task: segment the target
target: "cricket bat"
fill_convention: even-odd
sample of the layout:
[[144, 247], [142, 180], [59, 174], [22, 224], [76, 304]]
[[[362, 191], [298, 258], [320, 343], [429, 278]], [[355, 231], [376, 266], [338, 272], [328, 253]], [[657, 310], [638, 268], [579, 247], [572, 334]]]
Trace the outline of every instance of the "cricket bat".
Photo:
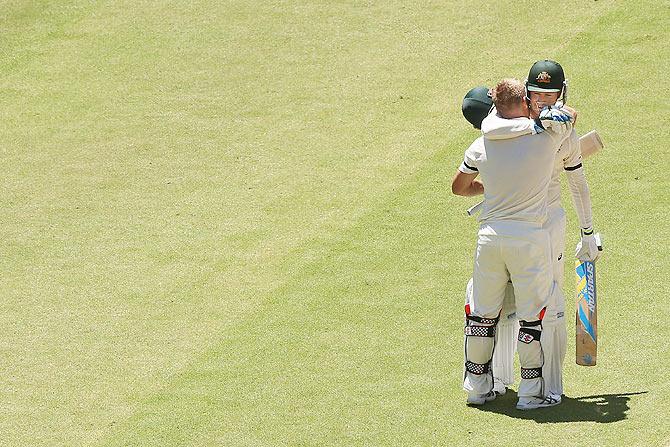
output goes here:
[[604, 147], [602, 140], [596, 130], [593, 130], [579, 138], [580, 145], [580, 149], [583, 159], [587, 158], [594, 154]]
[[[595, 366], [597, 358], [597, 304], [596, 271], [595, 263], [590, 261], [584, 261], [576, 260], [575, 266], [576, 278], [576, 364], [583, 366]], [[602, 246], [600, 240], [600, 235], [596, 233], [596, 240], [600, 251]]]

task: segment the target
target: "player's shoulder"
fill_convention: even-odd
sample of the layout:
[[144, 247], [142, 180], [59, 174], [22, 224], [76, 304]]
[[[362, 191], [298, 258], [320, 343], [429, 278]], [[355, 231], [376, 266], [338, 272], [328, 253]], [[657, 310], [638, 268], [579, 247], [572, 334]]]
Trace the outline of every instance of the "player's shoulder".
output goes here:
[[465, 160], [469, 160], [470, 163], [476, 163], [485, 158], [484, 139], [482, 135], [472, 142], [465, 152], [464, 156]]
[[479, 136], [478, 138], [473, 141], [470, 145], [467, 150], [469, 152], [484, 152], [484, 146], [485, 148], [484, 140], [485, 142], [484, 136]]

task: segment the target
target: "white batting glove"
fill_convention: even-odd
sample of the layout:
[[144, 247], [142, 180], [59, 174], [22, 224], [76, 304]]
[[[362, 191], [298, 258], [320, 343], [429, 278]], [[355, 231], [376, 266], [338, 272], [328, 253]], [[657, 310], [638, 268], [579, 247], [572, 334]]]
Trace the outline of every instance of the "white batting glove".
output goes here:
[[576, 248], [575, 257], [581, 261], [588, 261], [595, 262], [599, 257], [602, 251], [602, 247], [599, 242], [599, 234], [595, 235], [593, 233], [593, 228], [588, 228], [590, 229], [583, 230], [581, 239]]
[[574, 121], [574, 118], [570, 112], [562, 108], [552, 107], [546, 107], [539, 113], [539, 119], [542, 125], [547, 129], [551, 128], [556, 130], [564, 128], [566, 124]]

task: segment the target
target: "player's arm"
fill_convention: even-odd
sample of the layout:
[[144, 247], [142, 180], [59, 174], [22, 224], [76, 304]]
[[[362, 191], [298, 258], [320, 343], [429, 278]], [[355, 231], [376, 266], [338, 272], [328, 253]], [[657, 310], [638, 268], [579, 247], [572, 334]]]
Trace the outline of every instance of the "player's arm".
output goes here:
[[567, 154], [563, 159], [563, 164], [572, 198], [573, 202], [580, 226], [584, 231], [593, 227], [590, 192], [583, 168], [579, 141], [574, 129], [569, 136], [564, 140], [563, 144], [568, 146], [567, 150]]
[[566, 171], [569, 186], [580, 225], [581, 240], [577, 245], [575, 253], [575, 257], [582, 261], [596, 261], [600, 255], [599, 245], [594, 232], [591, 205], [590, 193], [581, 163], [578, 169]]
[[537, 133], [538, 128], [534, 120], [528, 119], [508, 119], [500, 117], [494, 109], [482, 122], [481, 127], [482, 133], [484, 137], [490, 140], [498, 140], [515, 138], [515, 137]]
[[472, 143], [465, 152], [463, 161], [459, 167], [452, 181], [452, 191], [454, 195], [469, 196], [473, 196], [483, 194], [484, 190], [483, 183], [476, 178], [479, 173], [478, 167], [479, 161], [483, 154], [484, 147], [482, 138], [480, 137]]
[[573, 202], [579, 221], [580, 227], [584, 230], [592, 229], [593, 224], [590, 192], [581, 162], [576, 166], [570, 168], [566, 167], [566, 173]]
[[482, 132], [485, 138], [492, 140], [508, 139], [520, 136], [540, 133], [548, 129], [559, 135], [567, 135], [572, 129], [571, 124], [574, 124], [577, 114], [576, 110], [565, 106], [553, 108], [547, 108], [542, 111], [539, 118], [535, 119], [525, 118], [506, 119], [498, 115], [495, 110], [486, 117], [483, 121], [481, 127]]
[[452, 190], [453, 194], [463, 196], [473, 196], [483, 194], [484, 190], [484, 186], [480, 180], [476, 179], [478, 172], [470, 173], [465, 173], [459, 170], [458, 170], [452, 181]]
[[585, 260], [594, 261], [598, 258], [600, 253], [594, 236], [592, 210], [590, 192], [583, 168], [581, 153], [579, 149], [579, 141], [575, 132], [573, 131], [564, 144], [570, 144], [568, 155], [564, 160], [564, 167], [568, 181], [569, 188], [575, 209], [581, 229], [582, 238], [577, 247], [575, 256], [581, 260]]

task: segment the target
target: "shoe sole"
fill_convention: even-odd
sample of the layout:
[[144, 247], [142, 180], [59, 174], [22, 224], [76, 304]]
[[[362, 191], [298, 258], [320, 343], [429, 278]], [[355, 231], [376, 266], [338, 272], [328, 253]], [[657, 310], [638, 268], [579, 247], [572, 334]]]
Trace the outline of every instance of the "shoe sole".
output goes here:
[[472, 401], [468, 400], [466, 401], [466, 405], [471, 406], [479, 406], [483, 405], [487, 402], [493, 401], [498, 396], [494, 395], [488, 398], [485, 398], [481, 400]]
[[559, 405], [561, 403], [559, 402], [555, 402], [557, 403], [542, 405], [537, 405], [521, 406], [517, 405], [516, 407], [517, 409], [522, 411], [538, 409], [544, 408], [548, 408]]
[[485, 400], [483, 401], [468, 401], [467, 400], [466, 405], [471, 406], [479, 406], [484, 405], [487, 401]]

